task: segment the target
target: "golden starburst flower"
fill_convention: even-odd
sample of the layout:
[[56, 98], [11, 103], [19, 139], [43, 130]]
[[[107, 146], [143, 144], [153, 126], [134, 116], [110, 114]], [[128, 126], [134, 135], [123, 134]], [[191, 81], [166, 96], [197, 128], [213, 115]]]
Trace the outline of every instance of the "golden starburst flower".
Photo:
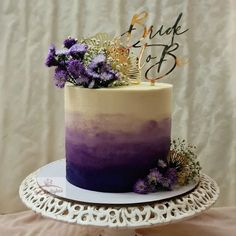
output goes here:
[[188, 157], [185, 153], [179, 152], [177, 150], [173, 149], [171, 150], [170, 151], [167, 159], [168, 163], [170, 166], [175, 168], [177, 172], [178, 182], [181, 186], [182, 185], [186, 184], [188, 178], [190, 174], [190, 170], [189, 166]]

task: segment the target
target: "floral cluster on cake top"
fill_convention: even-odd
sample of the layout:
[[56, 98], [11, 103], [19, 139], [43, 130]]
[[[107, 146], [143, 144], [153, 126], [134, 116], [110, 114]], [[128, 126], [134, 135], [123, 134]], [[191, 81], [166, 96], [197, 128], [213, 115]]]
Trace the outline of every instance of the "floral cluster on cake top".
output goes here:
[[133, 75], [138, 74], [138, 70], [135, 71], [135, 63], [129, 55], [129, 50], [122, 46], [118, 38], [110, 39], [108, 35], [104, 33], [99, 33], [93, 37], [79, 41], [76, 39], [70, 37], [64, 40], [63, 49], [57, 50], [54, 45], [51, 45], [45, 62], [46, 66], [51, 67], [55, 67], [54, 80], [56, 86], [63, 88], [66, 82], [72, 83], [77, 86], [82, 86], [86, 88], [97, 88], [121, 85], [125, 85], [128, 84], [128, 78], [131, 71]]
[[176, 38], [188, 31], [188, 29], [182, 29], [180, 22], [183, 14], [180, 13], [173, 24], [166, 27], [162, 25], [157, 29], [152, 25], [148, 27], [144, 23], [148, 15], [146, 11], [134, 15], [131, 20], [128, 30], [119, 36], [111, 38], [105, 33], [99, 33], [90, 38], [79, 40], [70, 37], [64, 40], [62, 49], [57, 50], [54, 45], [50, 46], [45, 63], [48, 67], [55, 67], [54, 81], [56, 86], [63, 88], [66, 82], [72, 83], [76, 86], [82, 86], [86, 88], [94, 88], [109, 87], [125, 85], [132, 83], [138, 83], [141, 81], [140, 76], [141, 69], [145, 69], [143, 72], [144, 78], [149, 80], [153, 86], [155, 81], [163, 78], [168, 75], [178, 66], [184, 65], [186, 63], [176, 55], [178, 49], [180, 44], [176, 42]]

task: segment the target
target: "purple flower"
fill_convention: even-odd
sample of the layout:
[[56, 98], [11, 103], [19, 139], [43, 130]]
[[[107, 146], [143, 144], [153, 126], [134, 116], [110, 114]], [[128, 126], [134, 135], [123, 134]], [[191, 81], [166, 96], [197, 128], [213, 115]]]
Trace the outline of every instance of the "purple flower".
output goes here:
[[171, 182], [171, 184], [175, 184], [177, 181], [177, 172], [175, 168], [168, 168], [165, 174], [166, 178], [168, 178]]
[[65, 39], [63, 43], [64, 43], [64, 47], [68, 49], [70, 49], [73, 45], [77, 43], [77, 40], [73, 38], [69, 37], [66, 39]]
[[110, 81], [114, 79], [115, 77], [115, 73], [112, 71], [106, 71], [102, 73], [101, 76], [101, 80], [106, 81]]
[[76, 79], [76, 83], [79, 85], [83, 85], [82, 86], [87, 88], [88, 87], [89, 87], [91, 80], [86, 76], [81, 75], [80, 77]]
[[147, 194], [148, 192], [148, 186], [145, 180], [139, 179], [135, 184], [133, 188], [134, 192], [142, 194]]
[[88, 68], [92, 70], [94, 70], [98, 68], [100, 68], [105, 65], [106, 61], [106, 59], [105, 55], [101, 54], [98, 54], [96, 57], [95, 56], [89, 65]]
[[68, 63], [68, 68], [67, 66], [68, 71], [75, 79], [81, 77], [79, 76], [85, 74], [85, 68], [83, 64], [80, 60], [70, 60]]
[[161, 185], [168, 190], [172, 190], [174, 185], [177, 181], [177, 172], [175, 168], [168, 168], [160, 182]]
[[74, 44], [69, 50], [69, 54], [73, 57], [77, 59], [83, 59], [84, 54], [87, 52], [88, 46], [85, 44]]
[[160, 182], [163, 177], [162, 175], [157, 168], [153, 168], [155, 169], [151, 169], [149, 174], [147, 175], [147, 179], [148, 183], [153, 184], [157, 185], [155, 184], [159, 183], [160, 183]]
[[87, 71], [88, 76], [92, 78], [93, 79], [101, 79], [101, 74], [90, 68], [88, 68]]
[[85, 68], [83, 64], [80, 60], [72, 60], [68, 62], [68, 64], [67, 69], [70, 74], [76, 81], [78, 85], [83, 85], [84, 87], [88, 87], [90, 82], [90, 80], [88, 76]]
[[105, 82], [110, 81], [108, 82], [116, 80], [119, 78], [118, 73], [117, 73], [113, 70], [109, 70], [104, 72], [101, 74], [101, 80]]
[[92, 78], [93, 80], [97, 80], [92, 84], [94, 89], [94, 87], [106, 87], [110, 84], [109, 83], [118, 79], [119, 79], [119, 76], [117, 72], [111, 69], [111, 67], [106, 63], [106, 59], [105, 55], [101, 54], [98, 54], [90, 63], [88, 66], [87, 71], [88, 76]]
[[66, 82], [68, 77], [68, 74], [66, 70], [60, 67], [57, 67], [55, 70], [54, 78], [54, 82], [56, 86], [60, 88], [64, 88]]
[[58, 64], [58, 62], [55, 57], [56, 57], [56, 52], [55, 45], [51, 45], [49, 48], [48, 54], [45, 61], [45, 65], [49, 67], [53, 66], [57, 66]]
[[172, 184], [171, 180], [165, 177], [162, 177], [161, 181], [160, 182], [161, 185], [165, 188], [169, 190], [173, 189], [172, 188]]
[[69, 50], [64, 48], [62, 49], [56, 50], [56, 54], [57, 56], [61, 56], [68, 55], [69, 54]]

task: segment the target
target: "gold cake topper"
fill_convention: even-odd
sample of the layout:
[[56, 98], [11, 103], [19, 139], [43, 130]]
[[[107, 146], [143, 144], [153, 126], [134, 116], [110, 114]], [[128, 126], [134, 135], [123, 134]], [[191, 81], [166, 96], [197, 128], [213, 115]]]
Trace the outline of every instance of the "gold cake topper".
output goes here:
[[[99, 33], [90, 38], [83, 40], [86, 44], [96, 46], [99, 48], [106, 48], [107, 56], [114, 68], [118, 69], [128, 81], [128, 83], [137, 84], [141, 83], [141, 71], [145, 68], [144, 72], [145, 78], [149, 81], [151, 85], [155, 85], [156, 81], [163, 78], [168, 75], [178, 66], [182, 66], [189, 62], [188, 60], [177, 57], [175, 53], [179, 47], [179, 43], [175, 42], [176, 37], [188, 31], [188, 29], [182, 30], [181, 29], [180, 21], [183, 15], [181, 12], [172, 26], [166, 27], [162, 25], [156, 30], [154, 30], [154, 25], [147, 27], [145, 23], [148, 17], [148, 11], [144, 11], [133, 15], [127, 31], [121, 35], [112, 38], [106, 33]], [[145, 52], [149, 49], [153, 49], [150, 54]], [[139, 35], [135, 37], [134, 33], [137, 33], [139, 27]], [[164, 43], [161, 42], [162, 37], [164, 37]], [[157, 42], [153, 42], [154, 40], [158, 40]], [[156, 51], [157, 54], [153, 55]]]
[[[183, 13], [180, 13], [176, 19], [173, 25], [166, 27], [162, 24], [155, 32], [154, 28], [154, 24], [148, 27], [144, 24], [148, 16], [148, 12], [142, 11], [141, 13], [133, 15], [129, 28], [126, 32], [121, 35], [121, 38], [126, 36], [126, 48], [130, 50], [131, 49], [139, 49], [139, 54], [137, 58], [137, 67], [140, 72], [142, 68], [147, 67], [145, 74], [145, 78], [151, 82], [151, 85], [154, 85], [156, 81], [163, 78], [171, 73], [177, 66], [181, 66], [186, 64], [188, 60], [181, 59], [175, 55], [175, 51], [179, 48], [179, 43], [175, 42], [176, 37], [183, 34], [189, 30], [187, 29], [181, 30], [182, 26], [180, 25], [180, 21], [182, 17]], [[133, 36], [133, 32], [137, 31], [137, 27], [141, 27], [141, 32], [138, 40], [131, 43]], [[152, 52], [145, 57], [144, 55], [147, 48], [152, 48], [159, 49], [159, 55], [153, 55], [152, 53], [158, 50], [152, 50]], [[165, 39], [165, 43], [160, 43], [162, 37], [170, 37], [169, 41]], [[140, 75], [136, 82], [139, 83], [140, 81]], [[157, 42], [152, 42], [159, 37]], [[168, 68], [163, 69], [164, 65]], [[152, 74], [156, 74], [156, 76], [152, 76]], [[166, 64], [170, 64], [167, 67]]]

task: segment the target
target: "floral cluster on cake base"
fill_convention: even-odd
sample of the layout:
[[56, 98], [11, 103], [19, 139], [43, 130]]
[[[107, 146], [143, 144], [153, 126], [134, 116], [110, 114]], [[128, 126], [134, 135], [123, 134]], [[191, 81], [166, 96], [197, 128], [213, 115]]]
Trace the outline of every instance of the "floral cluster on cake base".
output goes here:
[[173, 190], [177, 186], [181, 186], [196, 182], [199, 178], [201, 168], [195, 152], [194, 153], [195, 146], [186, 144], [186, 141], [178, 139], [172, 141], [170, 150], [168, 156], [167, 161], [158, 160], [156, 167], [150, 170], [148, 174], [145, 178], [137, 180], [133, 188], [134, 192], [142, 194], [145, 194], [160, 191], [169, 191]]
[[100, 33], [93, 37], [79, 41], [76, 39], [70, 37], [64, 40], [63, 49], [57, 50], [55, 46], [51, 45], [49, 49], [48, 54], [45, 61], [45, 65], [49, 67], [55, 67], [54, 80], [56, 86], [60, 88], [64, 88], [66, 81], [77, 86], [82, 86], [88, 88], [96, 88], [118, 86], [128, 84], [128, 80], [129, 70], [133, 69], [131, 57], [129, 55], [129, 50], [122, 46], [118, 38], [110, 39], [108, 35]]

